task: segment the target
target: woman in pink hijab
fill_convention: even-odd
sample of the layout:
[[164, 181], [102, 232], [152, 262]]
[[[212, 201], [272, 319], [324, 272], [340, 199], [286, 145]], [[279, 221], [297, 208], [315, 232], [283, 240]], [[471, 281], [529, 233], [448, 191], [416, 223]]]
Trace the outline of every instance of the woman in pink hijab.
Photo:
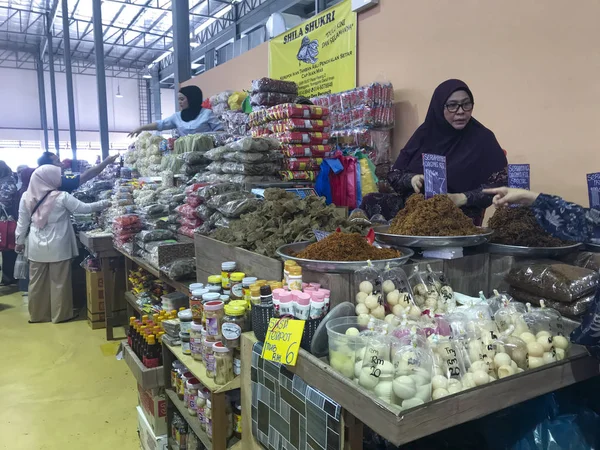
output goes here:
[[33, 172], [28, 189], [22, 196], [19, 207], [19, 217], [16, 232], [16, 252], [24, 252], [30, 263], [29, 305], [30, 323], [49, 321], [59, 323], [73, 319], [73, 306], [71, 280], [71, 259], [78, 255], [76, 237], [69, 218], [72, 213], [88, 213], [101, 210], [110, 205], [107, 200], [89, 204], [82, 203], [70, 194], [58, 190], [62, 181], [60, 167], [46, 165], [40, 167]]

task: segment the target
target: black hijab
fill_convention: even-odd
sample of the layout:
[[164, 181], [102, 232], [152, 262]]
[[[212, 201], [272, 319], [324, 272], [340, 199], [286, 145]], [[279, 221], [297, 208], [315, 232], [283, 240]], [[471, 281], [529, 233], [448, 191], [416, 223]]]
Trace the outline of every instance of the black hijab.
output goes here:
[[197, 118], [201, 111], [202, 110], [203, 94], [200, 88], [196, 86], [185, 86], [178, 91], [187, 98], [188, 104], [188, 108], [181, 111], [181, 117], [184, 122], [189, 122]]
[[407, 171], [418, 174], [423, 174], [422, 154], [427, 153], [447, 156], [448, 193], [461, 193], [477, 188], [486, 182], [495, 173], [502, 171], [507, 165], [507, 159], [493, 132], [472, 117], [463, 130], [457, 130], [444, 118], [444, 106], [448, 98], [455, 92], [461, 90], [466, 92], [473, 102], [473, 94], [465, 83], [456, 79], [450, 79], [439, 85], [434, 91], [424, 123], [417, 129], [400, 154], [394, 165], [394, 169]]

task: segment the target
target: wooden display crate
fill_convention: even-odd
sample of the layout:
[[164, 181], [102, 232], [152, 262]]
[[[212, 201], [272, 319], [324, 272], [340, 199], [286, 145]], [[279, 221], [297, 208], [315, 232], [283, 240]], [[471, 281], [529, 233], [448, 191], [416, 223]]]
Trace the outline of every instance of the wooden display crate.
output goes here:
[[121, 342], [123, 353], [123, 357], [133, 375], [142, 389], [147, 390], [165, 386], [164, 377], [164, 371], [162, 366], [151, 368], [146, 367], [133, 351], [126, 341]]
[[[361, 387], [353, 381], [342, 376], [324, 361], [301, 349], [295, 367], [286, 366], [290, 371], [299, 376], [309, 385], [317, 389], [342, 406], [346, 412], [395, 445], [399, 446], [463, 423], [474, 420], [533, 398], [591, 378], [600, 374], [600, 368], [596, 359], [590, 356], [582, 346], [572, 346], [570, 358], [497, 381], [460, 393], [437, 400], [403, 412], [398, 406], [391, 405], [373, 397], [372, 393]], [[242, 337], [242, 407], [244, 411], [251, 403], [250, 359], [252, 354], [252, 346], [256, 340], [253, 333], [244, 333]], [[260, 448], [252, 437], [243, 433], [244, 449]], [[353, 437], [351, 448], [362, 448], [362, 440]], [[243, 414], [243, 429], [249, 429], [248, 416]]]
[[106, 235], [100, 236], [88, 234], [88, 232], [80, 232], [78, 236], [82, 245], [87, 248], [90, 252], [99, 257], [113, 257], [118, 255], [113, 246], [113, 237], [110, 235]]
[[197, 277], [199, 281], [204, 282], [209, 275], [221, 274], [221, 264], [224, 262], [234, 261], [238, 264], [236, 271], [243, 272], [248, 275], [267, 280], [281, 280], [283, 277], [283, 261], [258, 254], [205, 236], [196, 234], [195, 239]]

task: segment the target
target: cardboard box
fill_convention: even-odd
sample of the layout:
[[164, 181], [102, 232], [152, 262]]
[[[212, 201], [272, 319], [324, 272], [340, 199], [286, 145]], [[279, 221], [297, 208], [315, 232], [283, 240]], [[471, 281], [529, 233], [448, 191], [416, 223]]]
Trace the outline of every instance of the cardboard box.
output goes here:
[[145, 367], [138, 357], [126, 342], [122, 342], [123, 356], [126, 363], [142, 389], [146, 390], [153, 389], [165, 386], [164, 379], [164, 372], [163, 365], [155, 368], [149, 368]]
[[166, 434], [157, 436], [153, 431], [141, 407], [136, 407], [138, 418], [138, 427], [140, 443], [143, 450], [168, 450], [168, 438]]
[[106, 327], [105, 317], [105, 313], [104, 312], [100, 313], [92, 313], [88, 308], [87, 312], [88, 326], [89, 324], [90, 328], [94, 330], [104, 328]]
[[94, 272], [86, 271], [86, 281], [87, 303], [87, 309], [92, 313], [100, 313], [105, 311], [105, 301], [104, 278], [102, 272]]
[[143, 387], [138, 384], [138, 402], [144, 413], [147, 421], [154, 434], [157, 436], [162, 435], [167, 433], [167, 406], [164, 388], [160, 388], [144, 390]]

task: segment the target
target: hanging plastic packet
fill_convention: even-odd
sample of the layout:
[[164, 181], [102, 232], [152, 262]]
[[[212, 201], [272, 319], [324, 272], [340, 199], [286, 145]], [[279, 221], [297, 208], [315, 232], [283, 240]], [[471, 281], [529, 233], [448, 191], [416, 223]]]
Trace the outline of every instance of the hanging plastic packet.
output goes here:
[[433, 285], [436, 289], [439, 295], [436, 313], [440, 313], [440, 314], [452, 312], [456, 307], [456, 300], [454, 296], [454, 292], [442, 272], [434, 272], [429, 264], [427, 265], [428, 283], [429, 285]]
[[395, 377], [392, 383], [393, 401], [404, 410], [419, 406], [431, 400], [432, 398], [432, 381], [434, 370], [434, 357], [426, 339], [413, 333], [394, 343], [393, 350], [393, 359], [395, 371]]
[[355, 311], [358, 317], [359, 324], [368, 323], [370, 316], [380, 320], [384, 320], [386, 315], [382, 296], [382, 283], [381, 272], [376, 269], [369, 260], [366, 266], [359, 269], [354, 272], [354, 292], [356, 292], [355, 301], [356, 299], [356, 307]]
[[510, 329], [513, 330], [509, 333], [518, 337], [524, 332], [528, 331], [527, 323], [523, 319], [523, 315], [526, 311], [525, 305], [518, 302], [510, 301], [508, 297], [501, 295], [498, 300], [494, 300], [494, 309], [496, 310], [493, 317], [499, 331], [503, 333]]
[[376, 396], [391, 404], [391, 385], [394, 374], [394, 366], [391, 359], [391, 338], [387, 336], [383, 336], [375, 331], [365, 331], [360, 333], [365, 342], [364, 355], [362, 361], [357, 361], [355, 368], [355, 376], [360, 386], [374, 392]]
[[529, 357], [528, 362], [529, 369], [533, 369], [565, 358], [569, 347], [569, 339], [563, 336], [564, 328], [561, 314], [551, 308], [546, 308], [541, 300], [542, 307], [538, 308], [532, 307], [531, 304], [527, 304], [527, 312], [523, 315], [523, 319], [528, 325], [529, 331], [522, 333], [519, 337], [526, 342]]
[[419, 269], [416, 265], [413, 272], [410, 276], [409, 281], [414, 294], [414, 300], [417, 306], [423, 310], [431, 310], [435, 312], [438, 307], [439, 294], [433, 280], [429, 278], [428, 273]]
[[428, 339], [433, 353], [433, 360], [434, 370], [432, 380], [432, 399], [435, 400], [462, 391], [462, 385], [461, 379], [466, 372], [462, 350], [459, 342], [451, 340], [448, 336], [433, 335]]
[[421, 315], [421, 310], [415, 304], [411, 287], [405, 272], [401, 267], [391, 267], [388, 263], [382, 274], [382, 290], [384, 298], [384, 303], [386, 312], [399, 318], [407, 316], [413, 319], [418, 319]]

